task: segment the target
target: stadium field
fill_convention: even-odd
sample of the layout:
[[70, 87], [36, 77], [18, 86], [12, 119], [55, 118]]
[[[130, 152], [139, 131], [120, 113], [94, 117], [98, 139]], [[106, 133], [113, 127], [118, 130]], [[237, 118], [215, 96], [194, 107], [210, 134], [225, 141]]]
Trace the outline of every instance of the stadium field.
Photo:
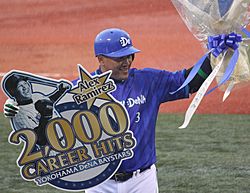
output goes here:
[[[246, 193], [250, 192], [250, 134], [250, 115], [195, 115], [187, 129], [180, 130], [176, 128], [182, 123], [184, 114], [160, 114], [158, 120], [156, 135], [158, 163], [157, 162], [160, 193]], [[0, 158], [0, 193], [20, 193], [24, 192], [35, 193], [56, 193], [65, 192], [46, 185], [38, 188], [33, 182], [26, 182], [20, 177], [19, 169], [16, 164], [16, 160], [23, 146], [15, 146], [8, 143], [8, 136], [11, 130], [8, 120], [3, 117], [0, 113]]]

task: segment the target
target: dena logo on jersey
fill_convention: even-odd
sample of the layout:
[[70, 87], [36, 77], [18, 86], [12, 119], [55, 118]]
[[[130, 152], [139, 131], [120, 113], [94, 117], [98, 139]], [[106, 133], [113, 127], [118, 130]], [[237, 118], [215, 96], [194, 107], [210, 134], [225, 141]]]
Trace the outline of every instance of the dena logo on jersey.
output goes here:
[[130, 108], [131, 108], [135, 105], [139, 105], [144, 104], [146, 103], [146, 99], [144, 95], [140, 95], [140, 96], [135, 97], [137, 98], [129, 98], [125, 101], [120, 102], [124, 105], [125, 105], [126, 102], [126, 105]]

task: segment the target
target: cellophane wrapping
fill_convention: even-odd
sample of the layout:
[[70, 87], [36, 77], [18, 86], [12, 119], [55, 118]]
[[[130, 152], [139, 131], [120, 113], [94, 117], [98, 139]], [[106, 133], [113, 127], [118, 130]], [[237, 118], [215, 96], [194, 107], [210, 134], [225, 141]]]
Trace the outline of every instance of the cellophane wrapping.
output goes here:
[[[250, 41], [245, 38], [245, 34], [242, 32], [242, 28], [244, 28], [249, 24], [250, 16], [250, 0], [171, 0], [183, 20], [188, 28], [197, 39], [204, 45], [206, 45], [208, 37], [220, 34], [230, 34], [232, 31], [238, 34], [242, 34], [243, 40], [239, 46], [239, 58], [237, 62], [236, 66], [232, 75], [227, 83], [233, 82], [235, 84], [246, 82], [250, 80]], [[233, 50], [228, 49], [225, 56], [223, 60], [223, 64], [219, 72], [216, 77], [217, 81], [219, 82], [233, 54]], [[222, 58], [222, 54], [215, 58], [211, 53], [210, 55], [211, 63], [213, 68], [217, 65]]]

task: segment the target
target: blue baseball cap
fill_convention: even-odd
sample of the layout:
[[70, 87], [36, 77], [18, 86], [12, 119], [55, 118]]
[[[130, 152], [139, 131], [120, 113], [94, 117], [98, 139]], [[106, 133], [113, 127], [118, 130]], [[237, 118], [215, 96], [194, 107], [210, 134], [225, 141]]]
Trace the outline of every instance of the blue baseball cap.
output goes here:
[[94, 46], [95, 56], [103, 55], [109, 57], [121, 57], [133, 54], [141, 51], [134, 47], [133, 46], [132, 41], [128, 33], [123, 30], [116, 28], [111, 28], [103, 31], [98, 34], [95, 39]]

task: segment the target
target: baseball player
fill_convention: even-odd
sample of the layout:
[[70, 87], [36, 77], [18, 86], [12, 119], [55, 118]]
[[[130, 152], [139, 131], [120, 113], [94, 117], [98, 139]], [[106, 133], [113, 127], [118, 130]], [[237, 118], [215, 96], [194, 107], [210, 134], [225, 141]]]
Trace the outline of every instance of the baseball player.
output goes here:
[[[99, 63], [99, 68], [93, 74], [100, 74], [109, 70], [112, 70], [111, 78], [115, 81], [117, 88], [112, 94], [115, 98], [123, 104], [127, 110], [130, 118], [130, 129], [134, 134], [137, 141], [137, 146], [133, 149], [135, 155], [130, 159], [124, 160], [116, 173], [110, 179], [95, 187], [86, 190], [86, 193], [158, 193], [158, 186], [156, 170], [156, 166], [155, 129], [158, 112], [160, 104], [166, 102], [186, 98], [191, 94], [197, 91], [212, 70], [210, 64], [210, 60], [207, 58], [194, 78], [187, 86], [171, 96], [170, 92], [178, 89], [186, 79], [192, 68], [174, 72], [167, 71], [148, 68], [140, 70], [131, 67], [135, 57], [135, 53], [141, 52], [133, 46], [132, 41], [128, 33], [120, 29], [114, 28], [103, 30], [97, 35], [94, 43], [95, 53]], [[77, 85], [78, 78], [72, 82]]]
[[[158, 193], [158, 187], [155, 163], [156, 163], [155, 130], [157, 116], [160, 104], [166, 102], [186, 98], [191, 94], [197, 91], [212, 70], [208, 57], [201, 67], [198, 73], [190, 83], [184, 88], [175, 94], [171, 95], [170, 92], [178, 89], [186, 79], [192, 68], [174, 72], [169, 72], [164, 70], [160, 70], [148, 68], [140, 70], [131, 67], [133, 61], [136, 53], [141, 52], [133, 46], [132, 41], [128, 33], [120, 29], [113, 28], [104, 30], [97, 35], [94, 44], [95, 54], [99, 63], [99, 68], [92, 74], [100, 74], [109, 70], [112, 70], [111, 78], [115, 81], [117, 88], [112, 94], [117, 100], [122, 102], [126, 108], [130, 118], [130, 129], [134, 134], [137, 141], [137, 145], [133, 150], [135, 155], [130, 159], [123, 161], [120, 167], [114, 176], [109, 180], [95, 187], [86, 190], [86, 193]], [[76, 84], [77, 80], [72, 83]]]
[[37, 135], [38, 139], [37, 144], [41, 146], [46, 145], [47, 141], [45, 134], [45, 128], [48, 121], [52, 118], [53, 110], [53, 103], [70, 87], [66, 83], [62, 82], [58, 85], [58, 90], [49, 96], [47, 97], [41, 94], [37, 93], [32, 93], [32, 87], [27, 77], [15, 74], [13, 74], [7, 78], [5, 82], [5, 87], [7, 91], [15, 100], [11, 99], [7, 100], [4, 106], [4, 113], [6, 117], [12, 117], [11, 121], [15, 129], [17, 130], [25, 128], [34, 129]]

